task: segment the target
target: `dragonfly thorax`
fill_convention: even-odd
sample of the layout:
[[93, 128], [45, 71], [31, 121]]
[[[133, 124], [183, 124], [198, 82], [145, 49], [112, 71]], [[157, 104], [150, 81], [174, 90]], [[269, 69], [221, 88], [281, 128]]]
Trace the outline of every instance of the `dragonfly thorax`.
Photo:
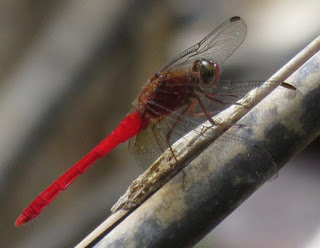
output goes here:
[[136, 104], [137, 108], [142, 114], [146, 118], [154, 122], [158, 122], [164, 119], [171, 114], [182, 107], [190, 104], [191, 100], [194, 96], [196, 87], [193, 87], [198, 84], [199, 79], [199, 75], [194, 75], [197, 73], [187, 73], [184, 71], [164, 71], [154, 75], [143, 89], [137, 100]]

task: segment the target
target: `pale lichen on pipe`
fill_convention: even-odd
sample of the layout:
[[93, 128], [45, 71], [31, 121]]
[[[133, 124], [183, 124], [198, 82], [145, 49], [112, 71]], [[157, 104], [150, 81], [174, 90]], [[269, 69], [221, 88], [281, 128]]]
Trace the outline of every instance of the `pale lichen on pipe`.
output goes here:
[[[172, 146], [189, 147], [187, 155], [184, 149], [177, 153], [178, 163], [173, 159], [169, 151], [159, 158], [154, 165], [134, 182], [115, 209], [128, 208], [127, 212], [120, 212], [121, 217], [128, 216], [111, 231], [114, 221], [109, 226], [109, 231], [99, 230], [99, 235], [104, 231], [103, 238], [95, 247], [124, 247], [128, 246], [139, 247], [167, 247], [171, 246], [182, 247], [193, 245], [218, 224], [265, 181], [276, 172], [274, 164], [280, 168], [295, 154], [300, 151], [320, 133], [320, 118], [318, 114], [320, 109], [320, 52], [310, 59], [320, 49], [320, 36], [318, 38], [280, 70], [269, 81], [284, 81], [295, 86], [299, 91], [294, 91], [280, 86], [264, 99], [264, 97], [273, 90], [270, 84], [250, 94], [238, 105], [234, 105], [217, 117], [217, 121], [225, 123], [234, 123], [244, 116], [238, 123], [245, 126], [234, 126], [212, 143], [222, 132], [221, 126], [217, 126], [216, 131], [212, 128], [199, 137], [199, 132], [191, 133]], [[237, 142], [236, 138], [231, 142], [225, 135], [239, 138], [248, 142]], [[156, 173], [172, 169], [170, 177]], [[193, 159], [197, 157], [179, 173], [169, 181], [171, 177]], [[261, 102], [247, 114], [245, 113], [263, 97]], [[130, 207], [134, 208], [145, 200], [142, 205], [130, 214]], [[91, 242], [87, 239], [78, 247], [84, 247]], [[145, 201], [159, 186], [165, 185]], [[92, 239], [98, 234], [94, 233], [88, 239]], [[287, 79], [297, 68], [300, 69]], [[212, 157], [212, 149], [217, 151]], [[204, 149], [200, 156], [195, 157]]]

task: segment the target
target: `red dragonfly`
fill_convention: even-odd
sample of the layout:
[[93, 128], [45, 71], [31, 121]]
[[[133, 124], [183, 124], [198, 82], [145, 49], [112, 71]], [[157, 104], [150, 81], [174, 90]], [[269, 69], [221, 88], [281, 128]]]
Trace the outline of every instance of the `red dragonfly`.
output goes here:
[[220, 80], [220, 66], [241, 44], [244, 40], [246, 35], [246, 23], [239, 17], [232, 17], [213, 31], [198, 43], [185, 50], [160, 69], [155, 75], [151, 77], [134, 103], [135, 110], [124, 119], [113, 132], [35, 199], [23, 212], [18, 218], [15, 225], [19, 226], [33, 219], [79, 176], [84, 173], [100, 158], [105, 156], [120, 144], [130, 139], [130, 149], [138, 160], [143, 160], [145, 165], [150, 165], [165, 149], [169, 148], [175, 156], [171, 146], [179, 137], [208, 119], [214, 125], [212, 116], [234, 103], [242, 97], [252, 88], [256, 87], [256, 84], [241, 83]]

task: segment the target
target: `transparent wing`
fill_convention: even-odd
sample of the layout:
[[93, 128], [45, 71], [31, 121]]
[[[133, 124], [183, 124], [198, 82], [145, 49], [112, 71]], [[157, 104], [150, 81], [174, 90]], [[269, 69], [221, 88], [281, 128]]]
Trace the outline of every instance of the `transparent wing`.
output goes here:
[[[192, 116], [190, 111], [185, 112], [181, 109], [177, 110], [160, 122], [155, 124], [155, 128], [153, 130], [150, 124], [147, 129], [141, 132], [134, 138], [130, 139], [129, 144], [129, 149], [133, 154], [139, 165], [146, 169], [161, 155], [163, 151], [169, 147], [168, 144], [172, 144], [177, 140], [204, 122], [208, 120], [198, 103], [196, 105]], [[207, 96], [203, 95], [201, 96], [201, 100], [204, 104], [207, 111], [212, 117], [234, 104], [246, 95], [249, 91], [258, 87], [269, 87], [275, 85], [281, 85], [283, 82], [271, 81], [238, 81], [220, 80], [217, 86], [211, 90], [206, 90]], [[172, 129], [172, 135], [170, 136], [170, 140], [167, 140], [167, 133]], [[182, 117], [180, 122], [173, 128], [174, 124], [179, 117]], [[238, 138], [230, 136], [230, 141], [237, 142]], [[283, 86], [284, 91], [288, 89]], [[155, 138], [156, 135], [157, 141]]]
[[[181, 110], [177, 110], [179, 111], [174, 112], [165, 119], [158, 123], [152, 128], [151, 122], [146, 129], [142, 131], [135, 137], [129, 140], [129, 150], [133, 155], [136, 161], [142, 168], [147, 169], [165, 150], [169, 148], [168, 144], [172, 144], [184, 135], [202, 123], [203, 123], [205, 118], [189, 118], [187, 114], [183, 115], [182, 121], [177, 124], [173, 130], [172, 128], [177, 119], [182, 115]], [[171, 135], [169, 140], [167, 140], [167, 134], [171, 129], [173, 131]]]
[[212, 60], [219, 65], [220, 65], [241, 45], [245, 38], [247, 33], [245, 21], [239, 17], [233, 17], [228, 20], [222, 24], [203, 39], [198, 43], [187, 49], [183, 52], [178, 55], [160, 69], [160, 71], [169, 70], [173, 70], [182, 69], [187, 67], [191, 67], [194, 61], [198, 59], [203, 59]]

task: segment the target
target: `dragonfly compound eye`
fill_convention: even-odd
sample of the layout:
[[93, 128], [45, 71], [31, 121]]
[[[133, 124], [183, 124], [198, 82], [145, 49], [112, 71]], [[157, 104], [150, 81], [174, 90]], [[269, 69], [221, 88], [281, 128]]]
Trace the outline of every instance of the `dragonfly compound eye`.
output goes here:
[[193, 70], [194, 71], [200, 73], [200, 79], [201, 77], [200, 83], [200, 87], [205, 88], [211, 88], [215, 86], [217, 81], [218, 69], [212, 61], [207, 61], [209, 60], [201, 59], [203, 60], [198, 60], [194, 63]]

